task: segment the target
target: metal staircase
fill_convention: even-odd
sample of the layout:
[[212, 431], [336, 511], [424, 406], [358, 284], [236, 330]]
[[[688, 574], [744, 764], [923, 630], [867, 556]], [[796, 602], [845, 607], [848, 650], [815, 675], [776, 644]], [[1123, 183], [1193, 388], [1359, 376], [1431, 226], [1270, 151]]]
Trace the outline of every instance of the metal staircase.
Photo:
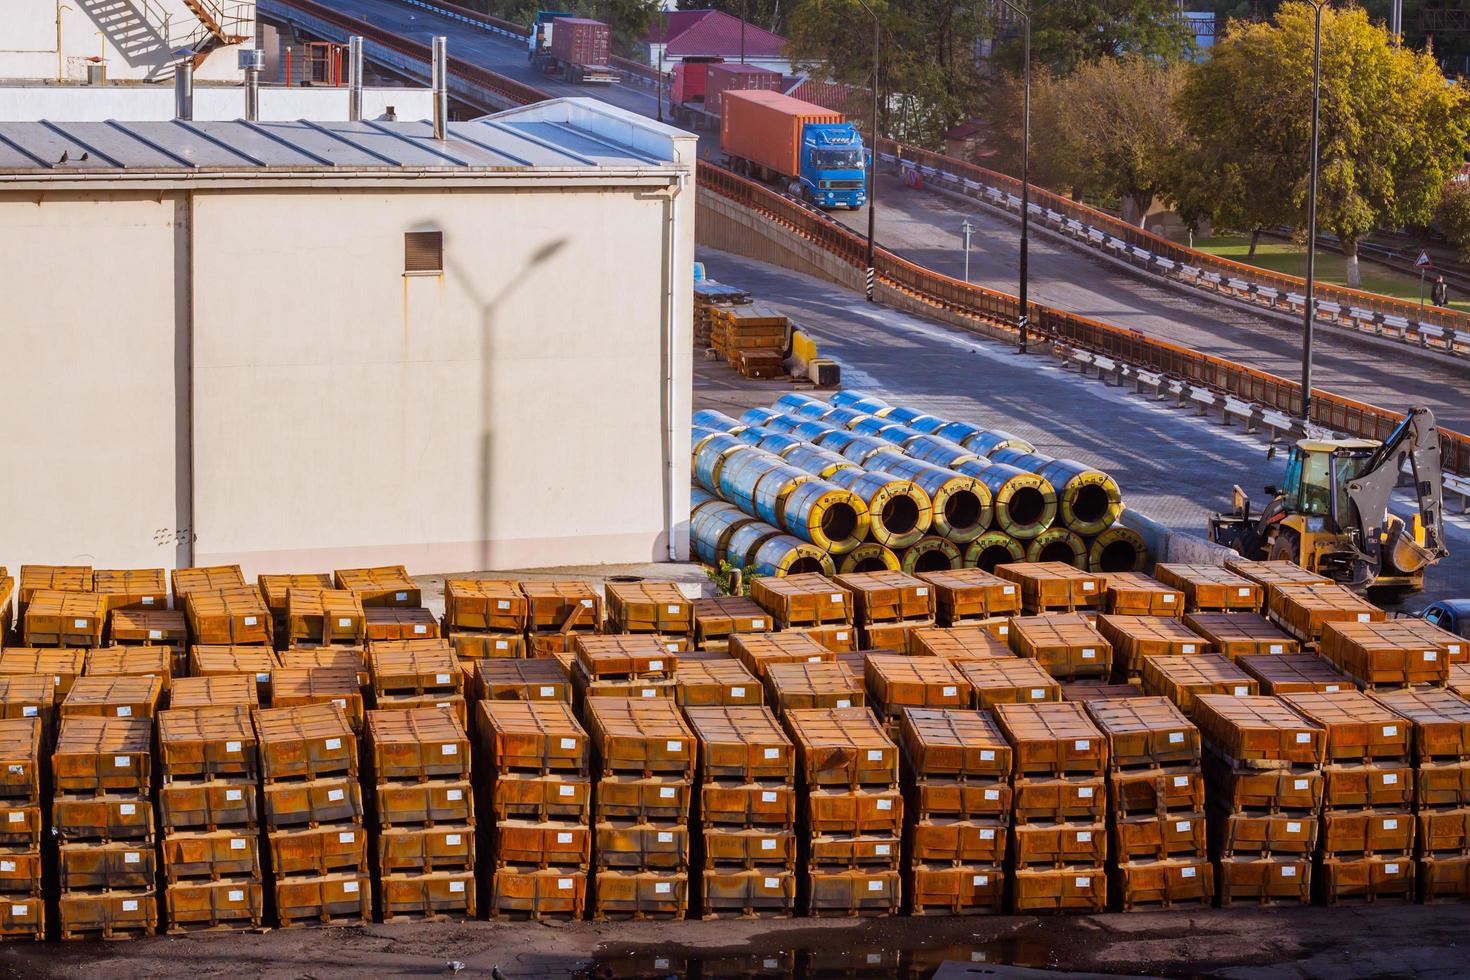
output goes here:
[[218, 0], [181, 0], [198, 19], [204, 30], [194, 47], [196, 51], [203, 53], [219, 45], [240, 44], [250, 36], [249, 26], [254, 20], [255, 6], [254, 2], [222, 2]]

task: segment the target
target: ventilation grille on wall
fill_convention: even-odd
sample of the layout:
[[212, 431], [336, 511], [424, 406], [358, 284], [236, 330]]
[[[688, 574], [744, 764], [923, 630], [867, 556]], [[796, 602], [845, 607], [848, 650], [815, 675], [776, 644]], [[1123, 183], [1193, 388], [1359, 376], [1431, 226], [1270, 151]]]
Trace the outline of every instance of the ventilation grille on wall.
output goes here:
[[442, 232], [438, 231], [428, 232], [409, 232], [405, 234], [405, 274], [437, 274], [443, 272], [443, 249]]

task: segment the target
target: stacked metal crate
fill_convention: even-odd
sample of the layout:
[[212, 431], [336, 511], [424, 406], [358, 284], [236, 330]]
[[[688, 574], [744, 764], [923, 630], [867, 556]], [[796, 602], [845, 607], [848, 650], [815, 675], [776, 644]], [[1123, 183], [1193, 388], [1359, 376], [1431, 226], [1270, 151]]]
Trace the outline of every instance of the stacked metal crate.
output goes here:
[[382, 920], [475, 917], [475, 816], [469, 798], [464, 799], [465, 808], [453, 807], [453, 819], [444, 821], [434, 805], [452, 789], [463, 790], [471, 778], [471, 748], [465, 729], [451, 707], [369, 710], [365, 730], [365, 748], [372, 794], [368, 802], [373, 814], [374, 874]]
[[259, 774], [257, 741], [252, 716], [253, 681], [247, 678], [236, 705], [220, 701], [208, 707], [175, 707], [158, 714], [158, 741], [160, 765], [159, 817], [164, 888], [163, 916], [165, 930], [173, 934], [208, 929], [259, 928], [265, 915], [258, 819]]
[[852, 675], [844, 664], [824, 661], [815, 663], [769, 663], [765, 669], [766, 693], [773, 711], [782, 718], [787, 710], [798, 709], [862, 707], [866, 704], [866, 697], [863, 678]]
[[1167, 698], [1145, 696], [1088, 701], [1085, 708], [1108, 742], [1107, 780], [1110, 890], [1115, 906], [1124, 910], [1211, 906], [1215, 895], [1213, 868], [1208, 859], [1204, 784], [1199, 730]]
[[1110, 615], [1163, 617], [1177, 618], [1185, 614], [1185, 599], [1182, 592], [1151, 577], [1138, 572], [1107, 573], [1103, 608]]
[[1141, 677], [1143, 690], [1146, 694], [1166, 697], [1188, 717], [1193, 719], [1198, 698], [1204, 695], [1254, 696], [1260, 693], [1258, 682], [1239, 665], [1212, 653], [1197, 656], [1149, 655], [1142, 657]]
[[1006, 563], [994, 569], [995, 575], [1020, 587], [1022, 607], [1027, 614], [1037, 615], [1052, 611], [1066, 612], [1084, 609], [1101, 609], [1105, 594], [1106, 577], [1081, 570], [1062, 562]]
[[643, 581], [630, 583], [609, 582], [606, 586], [608, 633], [654, 634], [668, 652], [678, 653], [692, 649], [694, 630], [694, 605], [675, 582]]
[[288, 617], [289, 593], [291, 589], [314, 590], [333, 589], [334, 585], [332, 575], [325, 573], [298, 573], [294, 574], [263, 574], [258, 577], [257, 586], [272, 617], [273, 635], [285, 646], [292, 645], [285, 641], [290, 632]]
[[964, 708], [969, 706], [973, 696], [971, 686], [953, 662], [940, 657], [870, 654], [865, 658], [865, 682], [870, 705], [882, 720], [890, 738], [898, 742], [901, 719], [908, 711], [923, 708]]
[[1359, 623], [1382, 622], [1387, 618], [1386, 612], [1356, 593], [1336, 583], [1274, 585], [1270, 588], [1266, 601], [1266, 614], [1271, 621], [1301, 642], [1304, 648], [1310, 649], [1321, 641], [1324, 629], [1330, 623]]
[[603, 598], [588, 583], [576, 580], [522, 581], [521, 587], [528, 600], [529, 614], [527, 637], [528, 657], [546, 657], [557, 652], [572, 652], [572, 638], [578, 634], [600, 632], [603, 624]]
[[730, 652], [754, 677], [764, 680], [770, 666], [781, 664], [815, 664], [836, 662], [838, 654], [811, 637], [799, 632], [783, 632], [771, 634], [751, 634], [735, 635], [730, 642]]
[[242, 675], [252, 678], [257, 687], [257, 702], [264, 706], [272, 706], [273, 675], [280, 667], [279, 657], [271, 647], [263, 645], [218, 645], [196, 644], [189, 650], [189, 676], [198, 678], [235, 676]]
[[1354, 689], [1353, 682], [1321, 657], [1310, 653], [1289, 653], [1280, 655], [1266, 654], [1240, 655], [1235, 662], [1243, 671], [1257, 682], [1261, 694], [1275, 696], [1304, 691], [1316, 691], [1328, 693]]
[[526, 633], [530, 620], [530, 601], [518, 582], [498, 579], [452, 578], [445, 581], [445, 601], [444, 632], [461, 663], [488, 658], [518, 658], [526, 656]]
[[360, 923], [371, 920], [371, 895], [366, 831], [363, 824], [363, 804], [359, 784], [358, 742], [343, 712], [334, 704], [311, 704], [258, 711], [256, 717], [259, 742], [265, 818], [277, 915], [282, 928], [316, 922], [324, 924]]
[[38, 941], [45, 938], [45, 902], [43, 896], [42, 828], [43, 824], [43, 754], [45, 742], [39, 717], [0, 720], [0, 939], [33, 939]]
[[912, 630], [935, 626], [935, 598], [932, 587], [928, 582], [902, 572], [879, 571], [845, 574], [834, 577], [837, 583], [853, 594], [855, 618], [860, 627], [859, 642], [862, 650], [907, 651], [909, 634]]
[[948, 571], [920, 572], [916, 577], [928, 584], [934, 593], [936, 622], [942, 627], [955, 627], [974, 624], [1021, 613], [1021, 595], [1017, 584], [976, 568], [965, 568]]
[[674, 699], [682, 707], [728, 706], [760, 706], [764, 701], [762, 684], [741, 663], [724, 654], [711, 654], [705, 659], [681, 659], [676, 668]]
[[1273, 655], [1294, 655], [1300, 652], [1299, 642], [1258, 614], [1243, 612], [1196, 612], [1186, 614], [1183, 619], [1185, 625], [1209, 642], [1211, 649], [1233, 661], [1242, 656]]
[[974, 691], [974, 708], [989, 709], [1002, 704], [1032, 704], [1061, 701], [1061, 686], [1037, 661], [1023, 658], [998, 656], [990, 658], [969, 659], [953, 661]]
[[1012, 750], [1012, 903], [1014, 911], [1105, 911], [1108, 899], [1106, 868], [1107, 848], [1106, 801], [1107, 743], [1080, 704], [1068, 702], [995, 705], [994, 711], [999, 726]]
[[1183, 593], [1187, 612], [1261, 612], [1265, 591], [1261, 585], [1220, 566], [1199, 564], [1162, 563], [1155, 566], [1153, 576], [1161, 583]]
[[[1111, 613], [1097, 617], [1097, 630], [1109, 643], [1113, 652], [1114, 672], [1119, 679], [1133, 681], [1141, 678], [1144, 657], [1151, 656], [1189, 656], [1207, 653], [1211, 648], [1209, 642], [1176, 618], [1151, 615], [1132, 615]], [[1110, 579], [1109, 591], [1111, 595], [1112, 583]]]
[[1318, 819], [1323, 793], [1324, 730], [1277, 697], [1208, 694], [1197, 698], [1193, 718], [1203, 737], [1211, 854], [1216, 861], [1221, 905], [1250, 900], [1265, 905], [1284, 903], [1307, 904], [1311, 901], [1312, 858], [1318, 834]]
[[[499, 701], [546, 701], [570, 704], [572, 700], [571, 682], [567, 672], [555, 658], [510, 659], [488, 658], [476, 662], [471, 694], [474, 701], [486, 700]], [[472, 718], [478, 725], [478, 715]]]
[[1012, 750], [988, 711], [912, 708], [903, 713], [900, 729], [905, 819], [904, 889], [911, 914], [967, 914], [1004, 911], [1005, 871], [1011, 812]]
[[1111, 645], [1084, 614], [1076, 613], [1053, 613], [1013, 618], [1009, 638], [1010, 646], [1019, 656], [1037, 661], [1054, 679], [1073, 681], [1106, 681], [1112, 674], [1113, 653]]
[[367, 629], [366, 613], [358, 593], [344, 589], [306, 588], [291, 587], [287, 590], [286, 607], [286, 641], [289, 646], [340, 645], [359, 647], [366, 643]]
[[481, 861], [482, 887], [491, 916], [580, 920], [586, 908], [591, 842], [591, 795], [589, 740], [568, 703], [559, 701], [505, 699], [479, 701], [476, 714], [475, 784], [479, 789], [480, 812], [491, 817], [480, 821], [487, 858]]
[[1433, 688], [1379, 692], [1373, 697], [1412, 726], [1415, 824], [1418, 842], [1416, 874], [1420, 899], [1426, 903], [1470, 900], [1470, 703], [1450, 691]]
[[1321, 818], [1314, 883], [1317, 899], [1325, 904], [1414, 899], [1415, 819], [1412, 811], [1413, 797], [1411, 725], [1384, 705], [1355, 690], [1329, 694], [1312, 692], [1283, 695], [1282, 700], [1325, 731], [1325, 759]]
[[584, 713], [593, 748], [594, 798], [594, 880], [592, 910], [594, 919], [684, 918], [689, 906], [689, 820], [696, 753], [694, 736], [671, 697], [634, 698], [591, 696], [585, 700]]
[[795, 748], [771, 712], [762, 706], [685, 706], [684, 714], [696, 737], [699, 750], [691, 830], [696, 831], [692, 844], [693, 864], [700, 876], [699, 907], [704, 919], [790, 917], [796, 906]]
[[590, 697], [673, 698], [676, 688], [674, 677], [678, 666], [678, 653], [668, 650], [663, 638], [647, 634], [622, 635], [579, 635], [574, 639], [575, 655], [570, 671], [574, 694], [579, 704]]
[[772, 617], [777, 628], [782, 631], [798, 631], [824, 647], [838, 652], [856, 649], [853, 596], [850, 591], [822, 575], [813, 572], [781, 577], [757, 577], [750, 581], [750, 597]]
[[463, 692], [466, 678], [447, 639], [382, 641], [373, 643], [367, 653], [368, 671], [371, 683], [373, 704], [378, 709], [402, 709], [423, 707], [450, 708], [463, 725], [467, 720], [467, 708]]
[[769, 613], [749, 598], [742, 596], [719, 596], [694, 599], [694, 649], [712, 652], [728, 652], [729, 638], [736, 634], [762, 633], [774, 631], [774, 623]]
[[897, 914], [902, 898], [900, 871], [903, 812], [898, 749], [869, 710], [855, 706], [851, 708], [786, 710], [783, 722], [797, 750], [799, 803], [797, 825], [801, 844], [798, 865], [806, 874], [798, 883], [799, 908], [813, 917]]
[[[272, 707], [293, 707], [315, 704], [333, 704], [342, 711], [354, 733], [361, 735], [365, 721], [365, 700], [359, 672], [350, 666], [281, 667], [271, 674], [270, 698]], [[255, 679], [252, 675], [240, 675], [254, 683]]]
[[153, 720], [152, 714], [127, 717], [64, 713], [52, 760], [52, 833], [57, 843], [59, 878], [58, 923], [61, 939], [122, 938], [153, 934], [158, 922], [155, 825], [152, 798]]

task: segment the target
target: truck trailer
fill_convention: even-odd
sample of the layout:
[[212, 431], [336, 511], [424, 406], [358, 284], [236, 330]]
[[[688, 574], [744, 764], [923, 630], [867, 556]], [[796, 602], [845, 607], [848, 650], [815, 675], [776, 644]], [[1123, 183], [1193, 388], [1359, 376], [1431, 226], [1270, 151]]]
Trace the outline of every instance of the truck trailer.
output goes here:
[[610, 27], [601, 22], [554, 11], [539, 11], [528, 36], [528, 57], [533, 67], [548, 75], [560, 74], [566, 81], [576, 84], [613, 84], [619, 82], [619, 74], [610, 65]]
[[736, 173], [776, 184], [822, 208], [848, 207], [856, 210], [867, 202], [866, 180], [868, 163], [860, 132], [840, 114], [771, 90], [726, 91], [721, 98], [721, 147], [727, 163]]

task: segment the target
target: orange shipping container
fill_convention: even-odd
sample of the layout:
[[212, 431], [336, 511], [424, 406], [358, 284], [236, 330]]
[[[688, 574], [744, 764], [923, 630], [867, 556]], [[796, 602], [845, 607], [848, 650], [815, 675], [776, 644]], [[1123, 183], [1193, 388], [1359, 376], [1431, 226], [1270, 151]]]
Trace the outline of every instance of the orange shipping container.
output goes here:
[[771, 91], [727, 91], [723, 94], [721, 122], [721, 147], [727, 154], [752, 161], [787, 177], [798, 175], [803, 127], [810, 124], [839, 124], [845, 121], [842, 114]]

